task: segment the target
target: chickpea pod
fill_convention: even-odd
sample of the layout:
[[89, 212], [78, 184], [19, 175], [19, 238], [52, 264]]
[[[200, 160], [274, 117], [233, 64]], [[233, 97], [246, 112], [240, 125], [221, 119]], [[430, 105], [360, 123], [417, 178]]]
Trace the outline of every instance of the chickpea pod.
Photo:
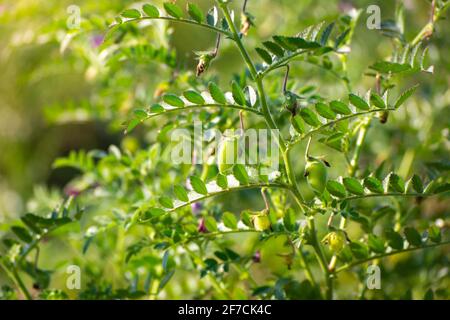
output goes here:
[[231, 169], [237, 162], [239, 154], [239, 140], [238, 136], [231, 136], [229, 137], [225, 137], [220, 144], [218, 150], [217, 160], [218, 170], [222, 173]]
[[317, 159], [309, 158], [306, 164], [305, 169], [305, 174], [308, 183], [311, 188], [318, 193], [321, 194], [324, 192], [327, 180], [327, 169], [324, 161]]

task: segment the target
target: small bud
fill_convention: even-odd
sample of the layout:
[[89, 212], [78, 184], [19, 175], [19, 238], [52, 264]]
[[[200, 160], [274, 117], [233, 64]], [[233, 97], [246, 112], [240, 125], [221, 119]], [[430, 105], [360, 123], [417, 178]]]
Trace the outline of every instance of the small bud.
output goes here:
[[200, 233], [208, 233], [208, 231], [205, 225], [205, 220], [206, 219], [202, 218], [199, 223], [197, 230]]
[[294, 93], [290, 91], [286, 91], [284, 94], [284, 107], [294, 116], [295, 116], [297, 111], [298, 105], [297, 101], [299, 97]]
[[200, 213], [202, 209], [202, 207], [201, 203], [197, 202], [191, 204], [191, 209], [194, 215]]
[[161, 82], [156, 88], [153, 95], [154, 99], [156, 99], [160, 97], [165, 94], [169, 87], [169, 83], [167, 82]]
[[307, 181], [311, 188], [318, 193], [323, 194], [327, 180], [327, 170], [325, 165], [323, 161], [316, 159], [312, 159], [307, 161], [305, 168], [304, 176], [307, 177]]
[[389, 115], [389, 112], [386, 111], [384, 112], [380, 115], [380, 123], [384, 124], [387, 123]]
[[74, 187], [70, 186], [69, 186], [65, 188], [64, 192], [67, 196], [78, 197], [76, 196], [80, 195], [81, 191]]
[[199, 61], [196, 68], [196, 75], [197, 77], [204, 73], [209, 67], [211, 63], [211, 62], [215, 57], [216, 56], [214, 52], [203, 52], [201, 53], [197, 53], [198, 57], [198, 61]]
[[324, 243], [329, 245], [330, 250], [336, 253], [340, 252], [343, 248], [346, 242], [346, 237], [342, 231], [338, 232], [333, 231], [327, 234], [322, 241]]
[[252, 217], [252, 222], [255, 229], [255, 230], [260, 231], [264, 231], [270, 229], [271, 227], [270, 218], [269, 220], [268, 214], [264, 209], [262, 212], [257, 214]]
[[249, 31], [250, 27], [254, 25], [254, 21], [253, 23], [254, 18], [253, 16], [246, 12], [243, 12], [241, 15], [241, 27], [240, 31], [243, 35], [247, 36]]
[[255, 263], [260, 263], [261, 261], [261, 253], [258, 249], [254, 254], [252, 258], [252, 261]]

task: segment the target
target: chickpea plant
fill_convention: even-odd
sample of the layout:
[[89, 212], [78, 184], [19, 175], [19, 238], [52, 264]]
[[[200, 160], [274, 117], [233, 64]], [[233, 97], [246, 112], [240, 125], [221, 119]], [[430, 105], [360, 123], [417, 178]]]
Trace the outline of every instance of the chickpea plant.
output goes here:
[[[381, 129], [375, 122], [390, 126], [389, 115], [406, 106], [419, 87], [415, 85], [400, 90], [402, 75], [427, 74], [430, 78], [433, 68], [425, 65], [427, 46], [438, 22], [450, 5], [442, 0], [432, 1], [430, 22], [411, 40], [406, 35], [402, 19], [404, 7], [397, 5], [396, 20], [381, 31], [391, 39], [394, 48], [391, 57], [373, 63], [363, 76], [373, 78], [373, 87], [364, 94], [355, 91], [347, 73], [348, 56], [362, 10], [354, 10], [332, 22], [316, 24], [295, 35], [276, 35], [251, 48], [253, 30], [259, 23], [250, 12], [255, 2], [217, 0], [206, 14], [195, 3], [188, 3], [186, 9], [173, 2], [166, 2], [161, 9], [150, 3], [124, 10], [110, 26], [102, 46], [106, 49], [122, 51], [108, 58], [116, 63], [125, 58], [143, 54], [172, 71], [157, 90], [149, 107], [134, 109], [125, 126], [126, 135], [130, 135], [155, 119], [172, 119], [163, 125], [154, 144], [147, 149], [123, 150], [113, 146], [106, 152], [73, 152], [67, 157], [56, 160], [54, 167], [75, 167], [83, 173], [70, 184], [78, 191], [69, 195], [62, 205], [49, 215], [26, 214], [10, 228], [12, 236], [3, 240], [5, 249], [0, 259], [1, 266], [23, 298], [72, 298], [74, 293], [51, 285], [52, 272], [38, 267], [39, 249], [44, 239], [60, 230], [61, 237], [85, 229], [82, 239], [71, 237], [70, 242], [81, 254], [76, 259], [88, 277], [95, 280], [86, 284], [76, 296], [82, 298], [155, 298], [176, 297], [172, 285], [189, 286], [182, 278], [188, 275], [201, 280], [187, 298], [327, 299], [346, 298], [339, 289], [346, 284], [342, 278], [345, 273], [354, 272], [362, 288], [350, 298], [368, 298], [365, 269], [370, 264], [382, 266], [385, 259], [405, 253], [444, 250], [450, 243], [440, 225], [430, 221], [416, 226], [412, 211], [429, 197], [445, 198], [449, 193], [448, 170], [436, 170], [431, 174], [421, 172], [407, 176], [388, 170], [392, 163], [362, 165], [361, 160], [368, 131]], [[203, 145], [209, 161], [200, 164], [172, 164], [168, 152], [171, 142], [168, 137], [171, 130], [182, 126], [193, 132], [193, 122], [199, 119], [209, 128], [231, 129], [262, 121], [266, 128], [280, 133], [276, 145], [280, 160], [279, 171], [268, 174], [260, 170], [268, 164], [239, 164], [235, 155], [249, 153], [239, 134], [227, 136], [215, 153]], [[119, 48], [126, 34], [138, 34], [140, 23], [157, 20], [189, 25], [211, 31], [217, 38], [214, 50], [196, 52], [198, 67], [185, 69], [176, 64], [176, 58], [170, 50]], [[334, 76], [348, 90], [345, 96], [326, 97], [307, 85], [299, 91], [291, 83], [298, 77], [307, 82], [307, 77], [294, 73], [294, 65], [307, 62]], [[232, 45], [239, 51], [245, 71], [233, 78], [228, 92], [210, 72], [224, 45]], [[236, 213], [228, 212], [214, 199], [252, 191], [261, 191], [261, 206]], [[111, 250], [121, 289], [112, 285], [106, 273], [81, 261], [95, 255], [107, 258]], [[253, 274], [252, 266], [279, 258], [287, 270], [269, 275]], [[282, 250], [270, 255], [261, 253], [264, 244], [283, 239]], [[86, 217], [90, 206], [101, 206], [112, 215]], [[319, 147], [332, 150], [342, 156], [331, 159], [315, 152]], [[347, 230], [350, 223], [364, 231], [357, 239]], [[388, 198], [397, 206], [379, 205]], [[12, 294], [14, 289], [5, 287], [2, 295]], [[24, 279], [31, 278], [34, 289]], [[378, 297], [391, 297], [387, 291]], [[346, 169], [336, 174], [335, 167]], [[108, 199], [109, 205], [99, 204]]]

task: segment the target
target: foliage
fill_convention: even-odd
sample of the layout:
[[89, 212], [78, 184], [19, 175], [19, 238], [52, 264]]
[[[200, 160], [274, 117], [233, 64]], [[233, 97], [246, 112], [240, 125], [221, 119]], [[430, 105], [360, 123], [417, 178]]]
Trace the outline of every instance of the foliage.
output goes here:
[[[411, 286], [423, 296], [430, 291], [440, 298], [448, 298], [448, 256], [449, 167], [448, 162], [448, 95], [437, 98], [432, 72], [439, 78], [438, 67], [427, 66], [427, 48], [433, 44], [433, 37], [450, 4], [444, 0], [432, 1], [430, 21], [415, 35], [404, 27], [405, 8], [398, 4], [394, 20], [384, 21], [376, 42], [385, 36], [392, 52], [373, 57], [360, 73], [352, 71], [352, 50], [357, 32], [370, 33], [360, 21], [365, 11], [353, 9], [320, 23], [315, 23], [300, 32], [277, 34], [259, 39], [258, 25], [264, 19], [252, 1], [238, 9], [238, 1], [219, 0], [206, 12], [201, 5], [166, 2], [159, 6], [150, 3], [128, 6], [115, 18], [93, 17], [83, 22], [84, 28], [57, 39], [61, 26], [49, 33], [49, 42], [57, 41], [68, 65], [85, 62], [85, 77], [95, 88], [86, 100], [72, 104], [48, 104], [45, 114], [50, 124], [71, 121], [109, 121], [112, 130], [125, 132], [121, 147], [112, 145], [106, 150], [74, 151], [53, 161], [54, 171], [72, 167], [78, 174], [65, 185], [63, 197], [56, 209], [42, 199], [43, 206], [1, 226], [5, 233], [0, 261], [6, 280], [0, 298], [82, 299], [193, 298], [263, 299], [412, 298]], [[194, 132], [193, 121], [201, 121], [206, 128], [228, 129], [242, 126], [280, 130], [279, 147], [281, 164], [279, 171], [264, 173], [267, 163], [219, 168], [215, 152], [209, 152], [203, 165], [172, 164], [170, 151], [172, 130], [179, 128]], [[172, 25], [210, 32], [216, 37], [215, 49], [196, 52], [197, 67], [190, 66], [170, 45]], [[215, 69], [223, 53], [237, 49], [245, 66], [228, 79]], [[80, 292], [65, 288], [65, 266], [75, 264], [82, 268], [83, 285]], [[369, 290], [366, 285], [367, 266], [374, 264], [382, 268], [382, 290]], [[86, 46], [90, 34], [104, 26], [107, 19], [108, 27], [100, 45]], [[319, 84], [303, 72], [319, 72]], [[433, 270], [422, 282], [413, 275]], [[213, 141], [206, 141], [202, 147], [210, 151]], [[446, 52], [447, 43], [433, 45]], [[414, 157], [424, 162], [413, 165]], [[287, 8], [296, 10], [294, 1]], [[52, 251], [58, 260], [51, 260]]]

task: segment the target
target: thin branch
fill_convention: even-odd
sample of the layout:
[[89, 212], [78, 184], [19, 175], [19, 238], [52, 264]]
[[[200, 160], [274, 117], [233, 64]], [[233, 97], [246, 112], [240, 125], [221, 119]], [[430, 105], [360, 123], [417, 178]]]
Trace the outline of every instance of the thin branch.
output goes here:
[[168, 17], [141, 17], [139, 18], [129, 19], [119, 24], [116, 24], [110, 27], [107, 32], [111, 32], [112, 28], [119, 25], [128, 23], [133, 22], [139, 22], [145, 20], [164, 20], [172, 22], [177, 22], [182, 23], [189, 24], [201, 27], [223, 34], [227, 36], [231, 36], [230, 32], [227, 31], [208, 24], [201, 23], [195, 22], [197, 21], [186, 19], [182, 19], [184, 18], [179, 19]]
[[380, 194], [372, 193], [371, 194], [359, 195], [357, 195], [345, 198], [339, 199], [340, 202], [345, 201], [349, 201], [367, 198], [376, 197], [392, 197], [390, 196], [397, 197], [429, 197], [439, 195], [437, 194], [432, 194], [412, 193], [384, 193]]
[[242, 109], [239, 113], [239, 116], [240, 126], [241, 133], [242, 137], [244, 135], [245, 127], [244, 122], [243, 111]]
[[32, 300], [32, 297], [22, 280], [17, 272], [13, 266], [13, 270], [10, 270], [0, 259], [0, 267], [4, 269], [4, 270], [8, 276], [14, 283], [22, 294], [24, 295], [27, 300]]
[[221, 39], [221, 34], [219, 33], [218, 32], [217, 36], [215, 48], [213, 52], [213, 56], [216, 57], [218, 53], [219, 48]]
[[445, 242], [437, 243], [438, 244], [427, 245], [419, 247], [413, 247], [403, 250], [394, 251], [387, 253], [382, 254], [373, 256], [366, 259], [360, 260], [350, 264], [345, 265], [339, 268], [335, 271], [335, 273], [339, 273], [340, 272], [361, 264], [363, 264], [370, 261], [383, 258], [389, 256], [418, 250], [436, 247], [450, 244], [450, 240]]
[[164, 114], [188, 110], [206, 108], [228, 108], [240, 110], [244, 110], [261, 116], [262, 114], [261, 112], [253, 108], [249, 108], [244, 106], [236, 105], [232, 105], [212, 104], [207, 104], [203, 105], [191, 105], [179, 108], [175, 107], [171, 108], [166, 108], [164, 112], [157, 113], [153, 113], [143, 120], [144, 121]]
[[310, 131], [296, 139], [290, 142], [288, 149], [292, 148], [294, 145], [302, 141], [309, 136], [321, 131], [322, 130], [339, 122], [356, 117], [357, 117], [377, 112], [384, 111], [393, 111], [397, 109], [393, 108], [388, 108], [386, 109], [374, 109], [367, 111], [362, 112], [354, 113], [350, 115], [344, 116], [335, 120], [330, 121], [322, 125], [321, 126]]
[[[166, 210], [166, 215], [179, 209], [190, 205], [197, 202], [202, 201], [209, 198], [225, 194], [230, 192], [246, 190], [264, 188], [277, 188], [290, 190], [291, 186], [285, 184], [279, 183], [263, 183], [261, 184], [245, 185], [241, 185], [241, 186], [223, 189], [221, 191], [209, 193], [205, 195], [200, 195], [196, 198], [188, 201], [189, 202], [184, 202], [171, 208]], [[138, 222], [145, 223], [151, 221], [153, 218], [145, 220], [141, 220]], [[160, 217], [162, 216], [158, 216], [158, 218]]]
[[265, 205], [265, 209], [268, 211], [270, 209], [270, 205], [266, 194], [265, 192], [265, 188], [261, 188], [261, 194], [263, 198]]
[[246, 12], [246, 8], [248, 0], [244, 0], [243, 7], [242, 8], [242, 12]]
[[289, 65], [287, 64], [284, 66], [286, 67], [286, 71], [283, 83], [283, 93], [286, 93], [287, 91], [287, 83], [289, 75], [290, 69]]

